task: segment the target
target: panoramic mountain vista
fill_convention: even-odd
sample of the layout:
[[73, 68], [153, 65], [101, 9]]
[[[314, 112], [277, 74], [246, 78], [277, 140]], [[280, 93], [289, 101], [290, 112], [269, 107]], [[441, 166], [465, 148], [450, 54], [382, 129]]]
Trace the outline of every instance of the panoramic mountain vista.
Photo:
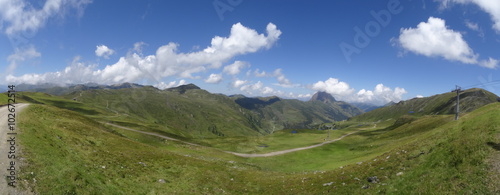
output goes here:
[[[18, 101], [31, 104], [19, 116], [24, 158], [20, 176], [25, 182], [21, 185], [28, 191], [43, 193], [172, 193], [189, 191], [193, 193], [245, 192], [254, 193], [312, 192], [361, 193], [372, 192], [435, 193], [435, 183], [441, 183], [442, 192], [448, 192], [450, 188], [460, 187], [457, 192], [473, 191], [486, 193], [495, 191], [498, 180], [493, 169], [488, 171], [481, 167], [495, 166], [500, 141], [499, 132], [495, 118], [500, 116], [499, 103], [494, 103], [498, 97], [486, 90], [472, 89], [461, 92], [462, 104], [475, 103], [471, 106], [464, 106], [461, 121], [453, 121], [453, 94], [445, 93], [430, 97], [409, 100], [374, 110], [344, 121], [334, 120], [338, 113], [363, 112], [357, 108], [344, 102], [338, 102], [331, 95], [319, 92], [308, 101], [282, 99], [277, 97], [249, 98], [241, 95], [229, 96], [210, 93], [192, 84], [162, 90], [149, 86], [124, 84], [120, 87], [104, 86], [93, 88], [80, 86], [78, 90], [63, 89], [72, 92], [59, 96], [38, 92], [18, 92]], [[277, 122], [286, 123], [289, 117], [295, 117], [294, 121], [300, 120], [319, 121], [318, 126], [335, 126], [337, 130], [307, 130], [302, 127], [298, 129], [283, 126], [280, 130]], [[267, 132], [260, 124], [274, 124], [276, 129]], [[467, 169], [467, 174], [459, 179], [455, 175]], [[4, 92], [0, 99], [4, 105], [8, 96]], [[193, 177], [189, 175], [207, 174], [211, 177]], [[52, 183], [65, 183], [55, 189]], [[450, 154], [447, 148], [452, 148], [457, 151]], [[280, 186], [283, 182], [293, 184], [289, 186]], [[282, 164], [293, 164], [296, 166], [282, 166]], [[454, 182], [444, 182], [454, 177]], [[261, 186], [278, 185], [271, 188]], [[415, 182], [403, 182], [410, 179]], [[71, 159], [86, 159], [77, 161]]]
[[0, 106], [0, 195], [63, 194], [146, 194], [150, 195], [203, 194], [436, 194], [500, 194], [500, 39], [500, 0], [453, 0], [411, 1], [394, 0], [278, 1], [260, 0], [118, 1], [68, 0], [0, 0]]

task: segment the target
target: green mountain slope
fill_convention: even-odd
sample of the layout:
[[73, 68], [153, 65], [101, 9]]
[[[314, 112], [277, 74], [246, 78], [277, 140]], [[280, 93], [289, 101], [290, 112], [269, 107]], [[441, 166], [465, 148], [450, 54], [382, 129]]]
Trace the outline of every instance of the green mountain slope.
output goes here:
[[[373, 110], [350, 119], [356, 121], [374, 121], [391, 119], [397, 119], [404, 115], [410, 115], [417, 116], [430, 115], [453, 114], [455, 113], [456, 97], [456, 93], [450, 92], [451, 93], [446, 93], [423, 98], [415, 98], [410, 100], [398, 102], [399, 103]], [[475, 89], [470, 89], [460, 93], [460, 109], [461, 113], [467, 113], [487, 104], [492, 103], [497, 101], [498, 96], [485, 90], [474, 88]]]
[[123, 124], [139, 124], [185, 137], [241, 136], [248, 135], [255, 135], [264, 133], [260, 127], [254, 125], [252, 118], [254, 118], [253, 114], [248, 112], [237, 105], [233, 100], [228, 97], [223, 95], [213, 94], [201, 89], [175, 90], [159, 90], [153, 87], [142, 87], [140, 88], [104, 89], [97, 89], [73, 92], [64, 96], [65, 97], [113, 113], [111, 116], [102, 118], [104, 119], [117, 122]]
[[[144, 86], [126, 83], [120, 85], [106, 86], [91, 85], [93, 86], [79, 85], [67, 87], [38, 88], [30, 86], [38, 91], [52, 92], [56, 94], [68, 92], [61, 96], [67, 100], [58, 103], [58, 107], [65, 108], [62, 104], [75, 105], [83, 104], [96, 110], [101, 114], [88, 112], [82, 114], [90, 114], [100, 119], [117, 123], [128, 126], [141, 128], [145, 130], [158, 131], [188, 138], [202, 138], [211, 137], [260, 135], [287, 128], [314, 128], [320, 124], [343, 120], [362, 113], [360, 109], [347, 103], [335, 100], [331, 95], [318, 93], [323, 99], [313, 99], [307, 102], [296, 100], [275, 97], [249, 98], [241, 95], [229, 97], [221, 94], [212, 94], [192, 84], [162, 90], [149, 86]], [[32, 98], [31, 103], [41, 103]]]
[[[93, 119], [78, 113], [47, 105], [32, 105], [19, 114], [20, 143], [23, 147], [23, 165], [19, 174], [24, 186], [28, 186], [41, 194], [207, 194], [298, 194], [302, 193], [319, 194], [327, 193], [350, 194], [371, 194], [375, 193], [406, 194], [416, 193], [429, 194], [495, 194], [500, 181], [493, 176], [497, 174], [490, 165], [499, 161], [488, 162], [492, 155], [500, 155], [497, 147], [500, 141], [500, 102], [479, 108], [463, 116], [460, 121], [454, 121], [452, 115], [424, 116], [409, 123], [400, 124], [395, 127], [367, 128], [336, 143], [313, 149], [270, 158], [244, 159], [212, 149], [181, 144], [150, 136], [121, 133], [98, 123]], [[301, 167], [309, 172], [281, 173], [279, 170], [287, 167], [297, 169]]]
[[262, 123], [258, 124], [268, 129], [272, 128], [277, 130], [295, 128], [312, 128], [323, 123], [328, 123], [347, 119], [348, 118], [363, 113], [360, 109], [345, 102], [337, 101], [329, 94], [322, 92], [317, 92], [311, 100], [306, 102], [292, 99], [283, 99], [278, 97], [252, 98], [241, 96], [232, 97], [240, 106], [251, 111], [261, 118]]

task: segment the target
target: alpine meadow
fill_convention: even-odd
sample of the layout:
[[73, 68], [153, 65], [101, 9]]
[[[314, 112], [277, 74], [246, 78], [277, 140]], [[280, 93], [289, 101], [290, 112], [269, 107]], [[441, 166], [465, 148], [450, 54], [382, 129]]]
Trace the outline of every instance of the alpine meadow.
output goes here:
[[0, 0], [0, 113], [0, 195], [49, 194], [375, 194], [500, 194], [500, 84], [498, 68], [500, 63], [500, 4], [494, 1], [466, 0], [385, 0], [369, 2], [359, 0], [319, 1], [219, 0], [154, 1], [31, 0]]

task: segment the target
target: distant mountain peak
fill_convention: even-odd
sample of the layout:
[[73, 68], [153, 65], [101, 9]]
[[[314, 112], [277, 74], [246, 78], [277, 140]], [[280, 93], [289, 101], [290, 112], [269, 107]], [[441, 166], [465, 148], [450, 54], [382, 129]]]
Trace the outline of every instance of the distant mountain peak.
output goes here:
[[326, 103], [331, 103], [336, 102], [335, 98], [330, 94], [326, 92], [318, 92], [314, 94], [310, 100], [311, 101], [320, 101]]
[[392, 101], [389, 102], [383, 106], [381, 107], [391, 106], [397, 104], [396, 102]]
[[140, 88], [144, 87], [143, 85], [132, 83], [124, 82], [126, 83], [117, 84], [106, 86], [104, 87], [107, 88], [115, 89], [130, 88]]
[[176, 91], [180, 93], [181, 94], [185, 93], [187, 90], [200, 89], [202, 89], [194, 84], [191, 83], [186, 85], [181, 85], [179, 86], [166, 89], [168, 91]]

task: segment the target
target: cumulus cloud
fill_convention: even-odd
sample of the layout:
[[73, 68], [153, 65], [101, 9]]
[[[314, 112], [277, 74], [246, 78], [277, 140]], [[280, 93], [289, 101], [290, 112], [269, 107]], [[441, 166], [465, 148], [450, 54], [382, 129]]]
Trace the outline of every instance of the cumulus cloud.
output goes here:
[[282, 69], [277, 69], [273, 72], [273, 76], [277, 79], [278, 83], [279, 86], [288, 88], [296, 86], [297, 85], [292, 84], [286, 77], [282, 72]]
[[284, 98], [302, 99], [305, 100], [309, 99], [312, 95], [313, 94], [296, 94], [292, 92], [286, 93], [280, 90], [277, 90], [269, 86], [265, 86], [264, 82], [258, 81], [252, 84], [250, 81], [246, 80], [241, 80], [237, 79], [232, 82], [231, 83], [231, 87], [236, 88], [237, 88], [244, 94], [252, 96], [278, 96]]
[[43, 83], [48, 82], [66, 84], [93, 82], [103, 84], [113, 84], [127, 82], [135, 82], [147, 79], [158, 83], [162, 78], [174, 76], [182, 78], [198, 78], [192, 75], [210, 69], [217, 69], [221, 67], [223, 63], [237, 56], [255, 52], [262, 49], [268, 49], [278, 40], [281, 33], [274, 24], [268, 23], [266, 30], [266, 35], [258, 33], [254, 30], [237, 23], [232, 26], [230, 35], [227, 37], [221, 37], [217, 36], [212, 39], [211, 45], [201, 51], [185, 53], [178, 52], [178, 44], [172, 43], [159, 47], [154, 55], [149, 55], [145, 56], [138, 51], [143, 44], [134, 44], [134, 51], [119, 59], [116, 63], [107, 66], [102, 69], [96, 69], [96, 65], [88, 65], [78, 62], [76, 66], [73, 64], [68, 68], [77, 72], [80, 68], [82, 73], [75, 77], [70, 77], [66, 71], [60, 71], [41, 74], [28, 74], [20, 76], [9, 75], [6, 80], [10, 83]]
[[450, 5], [457, 4], [474, 4], [481, 8], [484, 11], [490, 15], [491, 19], [493, 22], [493, 27], [492, 27], [499, 35], [500, 33], [500, 1], [494, 0], [438, 0], [442, 2], [442, 7], [445, 8], [449, 7]]
[[258, 72], [261, 70], [257, 69], [254, 71], [254, 75], [257, 77], [264, 77], [268, 74], [264, 71]]
[[311, 86], [312, 90], [326, 92], [332, 95], [338, 100], [350, 102], [355, 102], [368, 103], [378, 105], [382, 105], [392, 101], [394, 102], [398, 102], [402, 100], [402, 96], [408, 92], [403, 88], [396, 87], [394, 90], [381, 84], [376, 85], [375, 90], [370, 90], [362, 89], [355, 94], [355, 89], [351, 88], [348, 83], [340, 81], [335, 78], [330, 78], [325, 81], [319, 81]]
[[267, 87], [262, 88], [261, 93], [265, 95], [273, 94], [275, 90], [273, 88], [269, 87], [265, 86]]
[[240, 87], [240, 90], [246, 93], [252, 95], [256, 93], [254, 92], [256, 92], [260, 93], [263, 86], [263, 83], [260, 81], [256, 82], [258, 83], [251, 84], [247, 84]]
[[[109, 56], [114, 54], [115, 52], [115, 51], [109, 48], [105, 45], [99, 45], [95, 47], [97, 48], [96, 49], [95, 52], [96, 56], [106, 58], [104, 59], [109, 59]], [[138, 46], [134, 45], [134, 49], [135, 48]]]
[[291, 93], [287, 94], [280, 90], [277, 90], [273, 88], [268, 86], [264, 86], [264, 85], [265, 84], [260, 81], [257, 82], [252, 84], [247, 84], [240, 86], [240, 90], [246, 94], [251, 95], [255, 95], [272, 96], [276, 96], [292, 98], [296, 98], [298, 97], [292, 94], [294, 93]]
[[249, 67], [251, 66], [247, 63], [242, 61], [235, 61], [233, 64], [225, 66], [223, 70], [224, 73], [231, 75], [236, 75], [240, 73], [243, 68]]
[[239, 88], [243, 85], [248, 83], [248, 81], [246, 80], [240, 80], [238, 79], [234, 81], [231, 83], [231, 86], [234, 88]]
[[299, 86], [300, 85], [294, 84], [290, 81], [290, 80], [286, 78], [285, 74], [281, 71], [284, 71], [280, 68], [279, 68], [270, 73], [268, 73], [264, 71], [260, 71], [259, 69], [254, 70], [254, 76], [257, 77], [273, 77], [279, 82], [276, 84], [275, 85], [283, 87], [288, 88]]
[[26, 31], [35, 32], [40, 28], [44, 26], [48, 18], [55, 16], [62, 16], [66, 13], [68, 9], [75, 9], [77, 14], [81, 16], [86, 6], [92, 2], [91, 0], [47, 0], [43, 6], [39, 9], [34, 8], [28, 1], [22, 0], [0, 0], [0, 22], [5, 29], [5, 33], [9, 36], [13, 35], [17, 33]]
[[427, 22], [422, 22], [415, 28], [402, 28], [399, 38], [391, 40], [406, 50], [411, 52], [429, 57], [442, 57], [447, 60], [452, 61], [458, 61], [467, 64], [474, 64], [489, 68], [496, 68], [498, 64], [493, 64], [496, 60], [492, 59], [488, 61], [478, 60], [479, 55], [475, 53], [469, 46], [460, 33], [447, 28], [443, 19], [430, 17]]
[[80, 83], [85, 83], [92, 82], [92, 80], [88, 80], [88, 78], [96, 75], [97, 73], [93, 70], [97, 65], [87, 65], [79, 61], [81, 57], [75, 57], [72, 62], [70, 66], [66, 67], [63, 71], [60, 71], [43, 74], [27, 74], [17, 77], [10, 75], [7, 76], [6, 79], [9, 83], [24, 83], [29, 84], [52, 83], [57, 84]]
[[343, 97], [350, 95], [354, 92], [354, 89], [350, 88], [349, 84], [345, 82], [342, 82], [335, 78], [329, 78], [328, 80], [324, 81], [319, 81], [316, 83], [312, 84], [312, 89], [316, 91], [320, 91], [329, 93], [336, 97], [336, 98]]
[[373, 91], [369, 90], [362, 89], [352, 97], [351, 96], [350, 101], [356, 102], [369, 103], [377, 105], [382, 105], [392, 101], [393, 102], [398, 102], [402, 100], [402, 96], [408, 92], [403, 88], [396, 87], [394, 90], [381, 84], [376, 85], [376, 86]]
[[210, 74], [208, 78], [206, 79], [205, 80], [206, 83], [216, 84], [221, 82], [222, 80], [222, 75], [220, 74]]
[[162, 90], [165, 89], [175, 87], [186, 84], [187, 82], [184, 80], [182, 80], [178, 81], [180, 82], [174, 81], [167, 83], [161, 82], [154, 85], [153, 86], [157, 88]]

